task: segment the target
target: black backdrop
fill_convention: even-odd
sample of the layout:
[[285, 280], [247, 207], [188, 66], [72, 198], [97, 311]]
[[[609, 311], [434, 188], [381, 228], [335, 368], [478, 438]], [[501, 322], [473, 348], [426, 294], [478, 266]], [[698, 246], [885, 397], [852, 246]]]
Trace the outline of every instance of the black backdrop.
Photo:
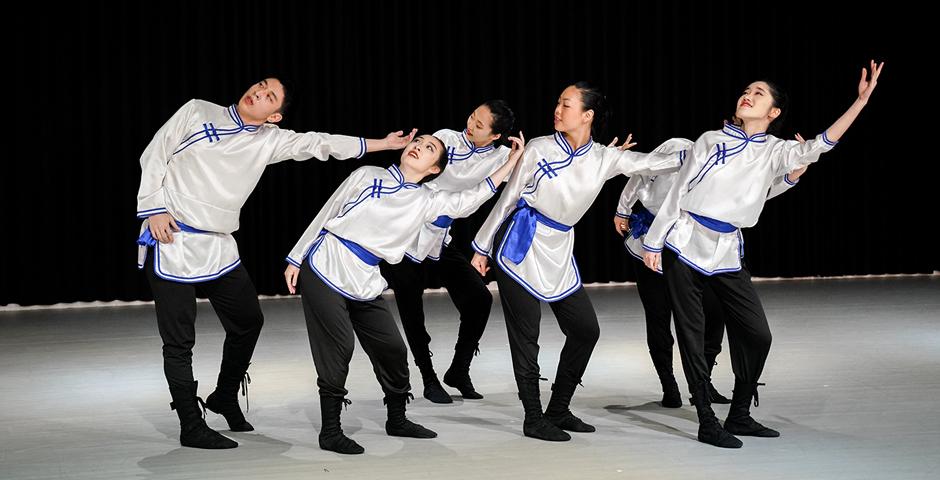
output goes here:
[[[745, 231], [748, 264], [756, 277], [932, 272], [938, 264], [932, 243], [936, 150], [926, 117], [936, 103], [935, 60], [916, 11], [900, 3], [843, 9], [812, 4], [624, 2], [574, 2], [436, 3], [277, 2], [91, 3], [68, 7], [36, 6], [7, 16], [14, 69], [8, 72], [7, 98], [16, 102], [5, 129], [10, 146], [3, 181], [4, 216], [0, 304], [46, 304], [77, 301], [150, 299], [149, 287], [135, 266], [135, 196], [139, 181], [139, 155], [156, 130], [190, 97], [226, 105], [235, 101], [251, 83], [267, 75], [285, 76], [294, 86], [295, 102], [281, 127], [378, 137], [394, 129], [461, 128], [468, 113], [484, 98], [505, 98], [513, 105], [527, 138], [551, 134], [551, 116], [557, 94], [570, 82], [586, 78], [605, 88], [615, 113], [604, 141], [631, 131], [643, 152], [672, 136], [693, 138], [730, 116], [739, 91], [751, 80], [770, 77], [782, 85], [793, 97], [784, 134], [815, 135], [831, 124], [855, 99], [859, 70], [873, 57], [888, 63], [873, 100], [839, 146], [811, 168], [798, 187], [768, 204], [757, 227]], [[237, 237], [244, 262], [262, 295], [282, 293], [283, 258], [327, 197], [360, 161], [285, 162], [269, 168], [243, 210]], [[633, 280], [632, 266], [611, 226], [617, 198], [626, 178], [612, 179], [577, 228], [576, 255], [585, 283]], [[397, 160], [397, 153], [368, 154], [365, 163], [385, 165]], [[478, 214], [456, 237], [466, 243], [482, 219]]]

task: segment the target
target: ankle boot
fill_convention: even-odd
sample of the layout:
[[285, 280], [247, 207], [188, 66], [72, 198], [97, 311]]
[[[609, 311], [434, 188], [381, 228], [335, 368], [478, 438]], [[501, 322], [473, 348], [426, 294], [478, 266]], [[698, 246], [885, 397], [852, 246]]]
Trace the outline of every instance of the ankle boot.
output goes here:
[[553, 392], [549, 403], [544, 415], [547, 420], [556, 426], [563, 430], [577, 432], [587, 433], [596, 431], [595, 427], [584, 422], [570, 411], [570, 401], [578, 384], [574, 382], [565, 382], [561, 383], [555, 383], [552, 387]]
[[239, 386], [241, 386], [241, 393], [246, 399], [246, 409], [248, 405], [248, 386], [251, 380], [247, 372], [247, 366], [241, 367], [229, 362], [223, 361], [218, 378], [216, 389], [206, 399], [206, 409], [223, 416], [226, 420], [231, 431], [241, 432], [254, 431], [253, 427], [246, 419], [239, 406], [238, 397]]
[[348, 406], [352, 402], [344, 398], [320, 396], [321, 416], [321, 429], [318, 440], [320, 448], [324, 450], [332, 451], [343, 454], [362, 454], [365, 449], [344, 434], [341, 427], [340, 417], [344, 406]]
[[443, 379], [444, 383], [459, 390], [464, 399], [481, 399], [484, 397], [476, 391], [471, 381], [469, 373], [470, 365], [474, 355], [479, 352], [478, 344], [463, 345], [459, 344], [455, 347], [455, 353], [451, 365], [445, 373]]
[[650, 353], [653, 363], [661, 384], [663, 393], [661, 404], [664, 408], [678, 408], [682, 406], [681, 395], [673, 372], [671, 352], [669, 355], [661, 354], [657, 355], [651, 349]]
[[196, 395], [199, 383], [194, 381], [188, 384], [170, 387], [170, 391], [173, 401], [170, 405], [172, 409], [176, 411], [180, 422], [180, 442], [182, 446], [207, 449], [223, 449], [234, 448], [238, 446], [236, 442], [222, 435], [208, 427], [204, 420], [204, 401]]
[[426, 428], [407, 419], [405, 413], [405, 404], [414, 397], [410, 393], [394, 394], [389, 393], [383, 400], [387, 407], [387, 414], [386, 431], [388, 435], [393, 436], [419, 438], [435, 438], [438, 434]]
[[693, 391], [692, 402], [696, 409], [699, 422], [698, 441], [723, 448], [739, 448], [744, 444], [723, 428], [716, 417], [714, 412], [711, 407], [707, 386], [707, 381], [702, 381]]
[[724, 427], [727, 431], [736, 435], [751, 436], [769, 438], [779, 437], [780, 433], [759, 423], [751, 417], [749, 411], [751, 399], [753, 398], [755, 407], [759, 405], [757, 391], [757, 387], [764, 384], [758, 383], [740, 383], [736, 382], [733, 392], [730, 409]]
[[567, 441], [571, 439], [570, 435], [552, 423], [544, 417], [542, 411], [538, 381], [519, 382], [519, 397], [523, 405], [525, 416], [523, 427], [524, 436], [549, 441]]

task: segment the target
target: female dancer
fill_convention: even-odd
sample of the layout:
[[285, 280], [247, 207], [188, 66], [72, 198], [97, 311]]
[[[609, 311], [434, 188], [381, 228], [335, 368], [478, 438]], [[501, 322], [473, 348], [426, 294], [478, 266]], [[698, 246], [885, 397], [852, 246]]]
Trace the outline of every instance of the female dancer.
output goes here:
[[[677, 408], [682, 406], [681, 396], [673, 371], [673, 347], [674, 341], [671, 331], [672, 310], [662, 271], [653, 272], [643, 265], [643, 239], [669, 191], [679, 176], [679, 171], [669, 174], [649, 176], [639, 175], [632, 176], [622, 192], [614, 219], [615, 229], [624, 239], [624, 245], [628, 253], [639, 261], [634, 262], [637, 288], [645, 313], [647, 341], [651, 358], [663, 389], [662, 407]], [[704, 351], [709, 377], [720, 350], [724, 332], [723, 310], [713, 292], [708, 288], [703, 288], [703, 307], [706, 317]], [[768, 193], [768, 199], [778, 195], [795, 185], [806, 167], [781, 177], [772, 185]], [[709, 380], [707, 387], [711, 403], [727, 404], [731, 401], [719, 393]], [[693, 142], [685, 139], [678, 139], [691, 149]]]
[[508, 176], [523, 150], [524, 142], [521, 138], [513, 138], [514, 148], [509, 161], [473, 188], [457, 192], [436, 191], [419, 184], [439, 174], [447, 165], [446, 149], [440, 140], [430, 135], [419, 136], [404, 149], [400, 164], [385, 169], [369, 166], [359, 168], [344, 181], [314, 219], [288, 256], [285, 277], [290, 294], [300, 290], [312, 353], [318, 376], [322, 421], [319, 441], [321, 448], [347, 454], [363, 453], [364, 449], [343, 434], [340, 424], [340, 410], [347, 401], [345, 384], [356, 335], [372, 363], [375, 374], [385, 394], [388, 416], [386, 431], [389, 435], [431, 439], [437, 434], [405, 418], [405, 404], [410, 396], [406, 349], [392, 316], [380, 295], [387, 286], [377, 266], [382, 259], [392, 264], [400, 262], [421, 226], [442, 215], [461, 217], [471, 213], [496, 192], [496, 185]]
[[[752, 82], [738, 99], [734, 122], [717, 131], [706, 132], [696, 141], [689, 159], [646, 235], [644, 243], [644, 263], [655, 271], [662, 265], [676, 321], [678, 342], [684, 369], [699, 419], [698, 440], [724, 448], [739, 448], [743, 443], [732, 434], [776, 438], [780, 433], [762, 425], [750, 416], [749, 406], [752, 399], [758, 404], [758, 382], [770, 348], [771, 334], [763, 309], [741, 257], [743, 252], [740, 229], [755, 225], [766, 200], [768, 187], [779, 176], [817, 161], [820, 155], [833, 148], [867, 103], [883, 67], [871, 61], [871, 78], [863, 67], [856, 101], [829, 129], [805, 143], [783, 140], [766, 133], [786, 109], [786, 97], [775, 85], [765, 81]], [[723, 428], [711, 408], [707, 388], [709, 377], [703, 346], [705, 317], [702, 304], [702, 292], [706, 285], [712, 288], [724, 310], [735, 382], [731, 406]]]
[[[475, 390], [469, 375], [470, 364], [476, 352], [488, 319], [492, 302], [492, 296], [465, 256], [451, 244], [449, 232], [453, 218], [442, 216], [423, 226], [417, 242], [405, 255], [413, 261], [394, 264], [382, 263], [380, 268], [393, 289], [406, 338], [415, 362], [421, 373], [424, 386], [424, 397], [435, 403], [452, 403], [452, 398], [443, 388], [434, 370], [429, 346], [431, 339], [426, 329], [422, 297], [425, 289], [425, 278], [429, 270], [437, 273], [460, 315], [460, 324], [452, 363], [444, 375], [444, 383], [459, 390], [464, 399], [480, 399], [484, 397]], [[513, 112], [504, 100], [489, 100], [480, 105], [469, 115], [465, 129], [460, 132], [446, 129], [438, 131], [433, 135], [444, 143], [447, 153], [447, 168], [427, 185], [432, 188], [454, 192], [473, 188], [508, 161], [510, 149], [503, 145], [509, 143], [508, 136], [515, 121]]]
[[[580, 276], [572, 254], [574, 237], [572, 227], [590, 207], [606, 180], [618, 174], [656, 174], [678, 169], [680, 152], [643, 154], [595, 144], [591, 135], [605, 124], [607, 114], [606, 99], [600, 91], [586, 82], [580, 82], [566, 88], [559, 97], [554, 116], [555, 135], [536, 138], [526, 147], [524, 158], [472, 244], [477, 253], [471, 262], [482, 275], [487, 271], [488, 255], [497, 263], [496, 275], [508, 331], [515, 376], [525, 414], [524, 435], [553, 442], [571, 439], [565, 431], [592, 432], [594, 427], [583, 422], [569, 410], [570, 399], [581, 379], [599, 335], [597, 319], [587, 294], [581, 286]], [[538, 339], [542, 301], [548, 302], [567, 338], [562, 352], [550, 402], [543, 416], [539, 392]]]

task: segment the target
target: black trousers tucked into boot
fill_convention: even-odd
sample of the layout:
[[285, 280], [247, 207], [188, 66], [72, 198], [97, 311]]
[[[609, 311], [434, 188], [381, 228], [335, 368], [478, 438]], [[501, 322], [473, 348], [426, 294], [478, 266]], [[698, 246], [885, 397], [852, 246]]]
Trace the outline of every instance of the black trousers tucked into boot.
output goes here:
[[[151, 251], [145, 267], [147, 276], [154, 298], [158, 327], [163, 343], [164, 371], [170, 390], [184, 391], [194, 384], [192, 365], [192, 350], [195, 344], [196, 296], [199, 292], [207, 297], [219, 318], [226, 333], [220, 370], [220, 387], [226, 392], [224, 396], [225, 412], [232, 412], [230, 400], [234, 401], [234, 408], [238, 409], [237, 398], [233, 396], [249, 364], [264, 322], [255, 288], [244, 266], [240, 265], [217, 279], [198, 283], [181, 283], [162, 278], [155, 273], [152, 260], [155, 253]], [[231, 420], [226, 416], [232, 429], [243, 431], [252, 429], [239, 411]]]
[[419, 264], [407, 259], [397, 264], [381, 263], [382, 274], [389, 282], [394, 293], [406, 338], [415, 362], [426, 380], [436, 380], [436, 374], [433, 367], [429, 345], [431, 340], [426, 328], [423, 304], [423, 296], [428, 271], [433, 271], [438, 275], [459, 313], [460, 323], [455, 348], [455, 363], [461, 374], [469, 377], [469, 364], [485, 329], [492, 303], [492, 296], [479, 275], [462, 253], [450, 245], [443, 247], [439, 261], [428, 259]]
[[[507, 328], [515, 378], [521, 393], [531, 397], [532, 384], [537, 386], [540, 375], [538, 360], [541, 313], [541, 302], [501, 269], [497, 263], [492, 267], [495, 272]], [[549, 304], [566, 339], [559, 358], [558, 367], [554, 383], [561, 385], [577, 385], [581, 380], [599, 337], [599, 326], [595, 311], [585, 290], [582, 288], [561, 300]], [[496, 245], [500, 244], [509, 222], [505, 222], [496, 233]]]
[[[673, 351], [674, 339], [671, 332], [672, 315], [673, 311], [665, 276], [653, 271], [638, 260], [633, 262], [637, 281], [637, 289], [645, 312], [647, 342], [651, 358], [664, 390], [664, 406], [680, 407], [681, 403], [673, 371]], [[715, 360], [720, 352], [725, 328], [724, 311], [712, 289], [703, 285], [702, 302], [705, 316], [704, 339], [704, 353], [710, 376]], [[668, 396], [670, 405], [666, 405]]]
[[[756, 389], [769, 352], [772, 338], [765, 314], [746, 267], [736, 272], [723, 273], [710, 276], [702, 274], [680, 260], [676, 254], [667, 248], [662, 253], [663, 266], [675, 317], [680, 354], [690, 391], [694, 397], [698, 386], [710, 384], [710, 367], [704, 353], [705, 333], [705, 316], [703, 303], [704, 289], [710, 287], [724, 310], [732, 367], [735, 377], [735, 389], [739, 390], [739, 385], [748, 386], [748, 401]], [[742, 405], [742, 394], [736, 406], [733, 401], [732, 410]]]

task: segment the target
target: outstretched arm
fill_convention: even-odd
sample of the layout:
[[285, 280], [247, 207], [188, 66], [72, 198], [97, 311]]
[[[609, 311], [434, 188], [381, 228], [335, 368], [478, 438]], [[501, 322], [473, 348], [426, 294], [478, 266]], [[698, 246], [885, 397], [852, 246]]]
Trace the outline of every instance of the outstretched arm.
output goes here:
[[858, 87], [858, 97], [849, 108], [827, 131], [827, 136], [832, 142], [837, 142], [853, 123], [859, 114], [866, 105], [877, 84], [878, 79], [884, 66], [884, 62], [878, 64], [872, 59], [870, 66], [871, 69], [870, 78], [867, 69], [862, 68], [861, 73], [861, 78]]
[[366, 139], [366, 151], [371, 152], [387, 150], [401, 150], [411, 142], [417, 131], [415, 127], [406, 135], [404, 135], [403, 131], [390, 132], [384, 139]]
[[275, 143], [273, 152], [268, 162], [270, 164], [277, 163], [288, 159], [303, 160], [314, 158], [325, 161], [331, 157], [340, 160], [351, 158], [360, 158], [368, 152], [387, 150], [401, 149], [411, 141], [417, 130], [413, 129], [408, 135], [404, 135], [402, 131], [392, 132], [382, 139], [371, 139], [315, 132], [298, 133], [290, 130], [278, 130], [275, 134]]
[[474, 212], [497, 191], [496, 187], [510, 174], [524, 151], [524, 138], [520, 132], [520, 137], [508, 137], [513, 144], [512, 150], [507, 161], [497, 170], [474, 188], [456, 192], [436, 191], [433, 195], [431, 217], [436, 219], [440, 214], [455, 218], [466, 217]]

